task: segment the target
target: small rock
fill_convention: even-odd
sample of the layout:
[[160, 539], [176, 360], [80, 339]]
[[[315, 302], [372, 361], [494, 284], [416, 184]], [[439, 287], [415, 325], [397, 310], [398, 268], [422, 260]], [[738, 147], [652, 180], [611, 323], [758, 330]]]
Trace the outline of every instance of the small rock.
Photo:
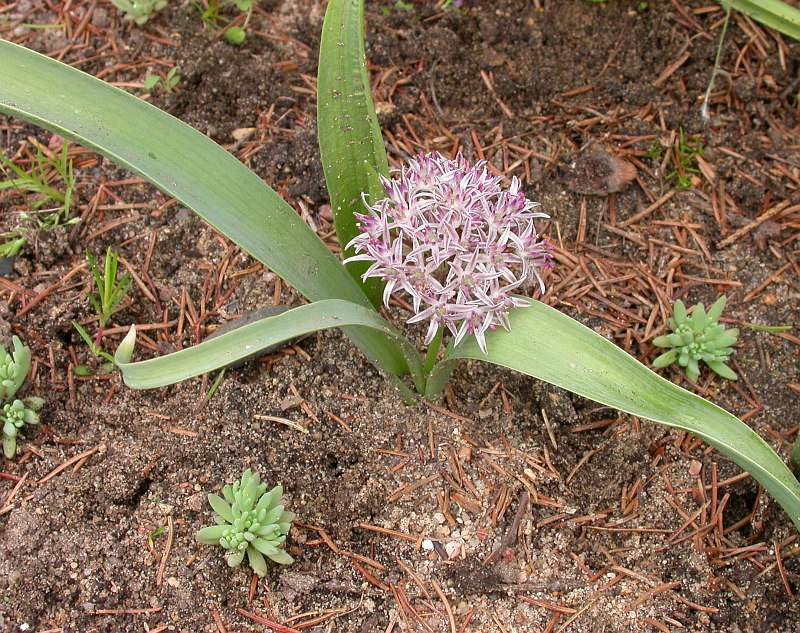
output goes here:
[[753, 233], [753, 238], [759, 250], [764, 251], [767, 247], [767, 241], [779, 238], [781, 233], [781, 226], [774, 221], [768, 220], [759, 226]]
[[196, 494], [189, 497], [186, 504], [189, 509], [196, 512], [200, 512], [203, 507], [203, 494]]
[[232, 136], [235, 141], [240, 142], [245, 140], [251, 137], [255, 132], [257, 128], [251, 127], [245, 128], [237, 128], [232, 131]]

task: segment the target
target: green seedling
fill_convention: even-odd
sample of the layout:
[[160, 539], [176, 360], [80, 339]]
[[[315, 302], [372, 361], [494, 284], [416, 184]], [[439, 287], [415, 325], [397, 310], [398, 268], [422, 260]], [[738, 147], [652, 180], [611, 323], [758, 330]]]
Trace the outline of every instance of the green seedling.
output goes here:
[[[114, 368], [114, 357], [102, 350], [102, 340], [105, 328], [111, 317], [118, 309], [128, 292], [132, 284], [132, 276], [127, 272], [118, 281], [118, 254], [109, 246], [105, 256], [103, 272], [99, 270], [91, 253], [86, 253], [97, 293], [93, 293], [88, 296], [98, 318], [99, 327], [94, 337], [90, 336], [88, 332], [76, 321], [73, 325], [87, 345], [95, 358], [102, 358], [107, 361], [102, 368], [106, 373]], [[91, 375], [90, 371], [84, 366], [78, 366], [75, 371], [80, 375]]]
[[[669, 155], [666, 159], [670, 168], [665, 177], [666, 182], [673, 182], [677, 190], [685, 190], [691, 188], [693, 183], [693, 176], [700, 173], [697, 163], [697, 157], [703, 155], [704, 149], [699, 138], [686, 139], [683, 129], [679, 129], [678, 137], [672, 147], [668, 149]], [[658, 162], [663, 162], [664, 156], [664, 150], [659, 142], [655, 141], [645, 156]]]
[[0, 234], [0, 239], [6, 240], [0, 246], [0, 257], [16, 257], [22, 250], [27, 242], [27, 238], [23, 237], [16, 231], [12, 231]]
[[177, 72], [177, 68], [173, 68], [168, 71], [166, 75], [162, 77], [161, 75], [155, 73], [147, 75], [143, 83], [143, 89], [148, 92], [151, 92], [157, 88], [166, 93], [170, 93], [178, 87], [181, 79]]
[[[85, 328], [73, 320], [72, 324], [87, 346], [95, 359], [103, 359], [105, 362], [100, 365], [98, 373], [105, 375], [111, 373], [116, 365], [113, 356], [103, 350], [93, 337], [87, 332]], [[85, 365], [79, 364], [74, 369], [77, 376], [93, 376], [96, 372]]]
[[725, 38], [730, 20], [731, 10], [731, 6], [728, 4], [715, 56], [715, 60], [708, 86], [705, 94], [701, 108], [701, 115], [705, 121], [710, 121], [709, 103], [711, 98], [712, 90], [717, 76], [721, 75], [730, 78], [730, 74], [720, 68], [722, 51]]
[[[60, 152], [51, 156], [46, 155], [40, 144], [36, 144], [36, 152], [34, 156], [29, 155], [30, 167], [28, 172], [4, 155], [0, 154], [0, 171], [9, 178], [0, 184], [0, 192], [14, 190], [23, 196], [32, 213], [22, 212], [19, 219], [26, 225], [0, 235], [5, 241], [0, 245], [0, 256], [10, 257], [18, 255], [27, 243], [29, 230], [50, 230], [63, 225], [72, 225], [78, 222], [78, 218], [70, 218], [71, 204], [74, 187], [74, 179], [72, 162], [68, 157], [68, 143], [65, 141]], [[63, 191], [53, 184], [60, 180], [63, 185]]]
[[207, 499], [216, 514], [214, 518], [217, 525], [201, 529], [196, 536], [198, 542], [209, 545], [220, 545], [227, 551], [226, 560], [230, 567], [239, 567], [246, 556], [254, 572], [261, 577], [266, 576], [267, 568], [265, 557], [279, 564], [290, 564], [294, 559], [282, 548], [295, 515], [285, 510], [280, 501], [284, 490], [279, 485], [266, 493], [266, 484], [261, 483], [259, 475], [249, 469], [244, 472], [240, 481], [222, 488], [223, 497], [211, 493]]
[[17, 438], [24, 425], [34, 425], [39, 423], [38, 411], [44, 406], [44, 399], [35, 396], [19, 399], [15, 397], [27, 377], [31, 362], [31, 353], [29, 348], [23, 345], [19, 337], [15, 336], [12, 338], [13, 350], [11, 355], [4, 349], [0, 347], [0, 420], [3, 426], [3, 450], [6, 457], [10, 459], [16, 454]]
[[113, 314], [119, 307], [131, 286], [132, 280], [130, 273], [126, 273], [121, 279], [117, 281], [118, 267], [118, 254], [109, 246], [106, 253], [103, 273], [100, 272], [91, 254], [87, 252], [87, 257], [98, 293], [96, 297], [90, 294], [89, 299], [98, 316], [100, 327], [104, 328]]
[[154, 543], [157, 538], [163, 534], [167, 532], [168, 528], [166, 525], [162, 525], [149, 533], [147, 540], [148, 545], [152, 550], [154, 547]]
[[246, 14], [244, 22], [241, 26], [230, 26], [225, 31], [225, 37], [231, 44], [240, 45], [245, 41], [247, 35], [246, 30], [252, 15], [253, 9], [253, 0], [208, 0], [204, 6], [196, 0], [192, 0], [192, 4], [200, 13], [204, 25], [212, 29], [217, 30], [223, 29], [229, 20], [221, 15], [220, 11], [229, 7], [234, 6], [242, 13]]
[[732, 346], [736, 343], [739, 332], [737, 328], [727, 329], [718, 320], [726, 304], [726, 296], [721, 296], [706, 313], [702, 303], [695, 306], [689, 316], [683, 302], [679, 300], [674, 303], [674, 316], [669, 320], [670, 334], [657, 337], [653, 342], [655, 346], [670, 349], [654, 360], [653, 367], [664, 368], [676, 362], [685, 370], [687, 378], [696, 383], [700, 373], [700, 362], [704, 363], [719, 376], [731, 380], [737, 380], [737, 374], [725, 364], [733, 352]]
[[167, 5], [167, 0], [111, 0], [112, 4], [122, 13], [125, 20], [130, 21], [139, 26], [146, 24], [154, 15], [164, 9]]

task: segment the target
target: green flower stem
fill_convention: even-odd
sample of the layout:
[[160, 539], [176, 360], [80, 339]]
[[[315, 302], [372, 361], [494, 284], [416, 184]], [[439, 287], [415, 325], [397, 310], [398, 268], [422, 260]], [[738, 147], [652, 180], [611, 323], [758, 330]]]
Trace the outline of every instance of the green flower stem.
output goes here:
[[426, 378], [430, 374], [435, 364], [442, 341], [444, 329], [444, 326], [440, 326], [436, 334], [427, 349], [423, 371]]

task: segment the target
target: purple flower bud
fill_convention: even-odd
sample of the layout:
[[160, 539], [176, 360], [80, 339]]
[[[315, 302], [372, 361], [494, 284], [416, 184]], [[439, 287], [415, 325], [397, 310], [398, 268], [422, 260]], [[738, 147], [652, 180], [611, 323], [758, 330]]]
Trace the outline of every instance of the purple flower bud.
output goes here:
[[358, 216], [361, 233], [348, 244], [357, 253], [344, 261], [372, 261], [363, 278], [378, 277], [387, 283], [383, 298], [385, 304], [394, 290], [402, 289], [409, 294], [416, 314], [409, 319], [410, 324], [430, 319], [426, 345], [431, 342], [442, 324], [454, 335], [456, 345], [467, 335], [474, 335], [481, 350], [486, 353], [485, 332], [498, 326], [509, 329], [508, 310], [529, 304], [510, 295], [530, 277], [534, 277], [545, 292], [539, 269], [553, 266], [548, 245], [540, 240], [534, 225], [535, 218], [548, 218], [546, 214], [535, 211], [540, 205], [525, 199], [516, 176], [506, 191], [501, 188], [502, 178], [491, 176], [482, 162], [470, 167], [460, 153], [453, 161], [436, 152], [415, 157], [400, 172], [399, 179], [383, 181], [387, 197], [372, 204], [363, 215]]

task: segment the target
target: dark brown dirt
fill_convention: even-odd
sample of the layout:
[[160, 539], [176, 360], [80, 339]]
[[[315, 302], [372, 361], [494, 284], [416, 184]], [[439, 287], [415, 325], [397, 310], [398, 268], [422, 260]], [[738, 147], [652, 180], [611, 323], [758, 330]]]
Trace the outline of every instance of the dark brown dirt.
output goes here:
[[[22, 307], [85, 260], [112, 244], [145, 280], [157, 303], [136, 285], [112, 325], [172, 323], [146, 334], [161, 353], [195, 343], [223, 321], [276, 301], [297, 306], [300, 298], [191, 215], [143, 184], [115, 184], [130, 177], [107, 161], [75, 152], [79, 225], [33, 236], [0, 290], [0, 335], [7, 346], [13, 330], [32, 347], [36, 360], [31, 389], [47, 400], [42, 426], [25, 432], [17, 459], [4, 461], [0, 501], [25, 477], [11, 504], [0, 512], [0, 631], [269, 631], [242, 611], [288, 626], [329, 615], [314, 631], [800, 631], [798, 541], [790, 519], [748, 478], [727, 484], [723, 526], [737, 529], [686, 538], [708, 519], [703, 486], [739, 475], [738, 468], [690, 437], [619, 414], [518, 374], [476, 363], [459, 366], [439, 410], [422, 403], [409, 407], [343, 336], [332, 331], [306, 338], [291, 349], [228, 373], [206, 405], [210, 379], [147, 392], [130, 391], [116, 375], [78, 378], [74, 364], [96, 365], [70, 322], [91, 317], [88, 272], [80, 272], [29, 311]], [[553, 243], [582, 256], [617, 307], [569, 283], [547, 300], [647, 360], [653, 359], [645, 324], [661, 294], [694, 304], [727, 292], [732, 323], [797, 324], [797, 212], [778, 216], [770, 233], [717, 249], [714, 244], [780, 201], [798, 198], [797, 44], [758, 31], [741, 16], [732, 21], [722, 59], [731, 81], [718, 80], [710, 125], [700, 118], [700, 102], [711, 73], [723, 13], [715, 5], [623, 2], [464, 1], [462, 10], [439, 11], [426, 1], [405, 12], [387, 1], [367, 3], [367, 50], [378, 108], [393, 165], [420, 149], [462, 150], [471, 161], [484, 156], [500, 172], [520, 177], [528, 197], [543, 202]], [[322, 236], [332, 231], [316, 142], [314, 81], [323, 6], [310, 0], [262, 1], [244, 45], [238, 49], [203, 27], [192, 4], [174, 5], [140, 30], [123, 24], [106, 3], [62, 5], [23, 0], [8, 6], [0, 34], [51, 54], [69, 45], [64, 60], [134, 91], [150, 69], [178, 68], [180, 90], [150, 99], [229, 148], [318, 227]], [[299, 517], [288, 541], [295, 565], [271, 570], [253, 589], [247, 569], [230, 570], [218, 550], [195, 543], [194, 533], [212, 520], [205, 496], [238, 477], [251, 467], [269, 484], [283, 483], [288, 507]], [[735, 356], [742, 388], [703, 374], [702, 393], [741, 417], [761, 405], [747, 421], [785, 458], [797, 427], [798, 340], [744, 329]], [[713, 179], [701, 175], [628, 231], [635, 239], [611, 231], [676, 187], [648, 151], [679, 133], [702, 141]], [[580, 194], [580, 157], [600, 152], [625, 158], [637, 167], [637, 179], [610, 197]], [[602, 266], [626, 263], [658, 280], [657, 288], [604, 278]], [[51, 136], [6, 119], [3, 147], [10, 155], [29, 134], [46, 144]], [[0, 200], [2, 229], [17, 228], [25, 200], [9, 194]], [[89, 457], [45, 482], [41, 479], [68, 459], [94, 448]], [[514, 527], [519, 538], [487, 565], [483, 563]], [[726, 227], [716, 221], [713, 201], [727, 194]], [[547, 282], [555, 287], [573, 271], [562, 262]], [[258, 418], [265, 415], [289, 418], [308, 433]], [[157, 580], [169, 525], [173, 536], [159, 587]], [[18, 25], [65, 23], [71, 28], [36, 31]], [[102, 182], [117, 196], [92, 205]], [[513, 520], [526, 489], [532, 499], [516, 525]], [[778, 271], [784, 271], [750, 300], [747, 295]], [[70, 39], [91, 6], [87, 30]], [[698, 240], [678, 230], [689, 223]], [[105, 341], [111, 351], [122, 330]], [[429, 477], [422, 487], [399, 490]]]

